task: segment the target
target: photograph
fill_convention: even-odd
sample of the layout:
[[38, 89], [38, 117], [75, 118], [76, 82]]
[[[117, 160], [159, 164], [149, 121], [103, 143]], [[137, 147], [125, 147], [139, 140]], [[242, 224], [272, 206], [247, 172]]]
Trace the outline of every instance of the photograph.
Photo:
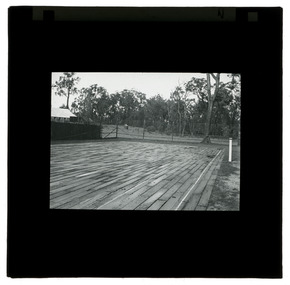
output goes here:
[[7, 278], [53, 278], [57, 281], [63, 278], [97, 278], [92, 282], [110, 278], [138, 280], [164, 279], [165, 283], [171, 283], [180, 278], [190, 282], [205, 279], [282, 279], [286, 265], [283, 260], [285, 251], [282, 234], [286, 224], [282, 222], [285, 191], [282, 186], [285, 161], [282, 141], [283, 97], [283, 50], [283, 25], [285, 18], [283, 7], [198, 6], [194, 7], [44, 6], [10, 6], [7, 14], [8, 34], [7, 159], [7, 266]]
[[178, 210], [201, 211], [239, 211], [240, 207], [241, 89], [241, 75], [237, 73], [176, 73], [124, 72], [120, 73], [78, 72], [51, 72], [51, 141], [50, 164], [50, 209], [103, 210], [123, 210], [174, 211]]

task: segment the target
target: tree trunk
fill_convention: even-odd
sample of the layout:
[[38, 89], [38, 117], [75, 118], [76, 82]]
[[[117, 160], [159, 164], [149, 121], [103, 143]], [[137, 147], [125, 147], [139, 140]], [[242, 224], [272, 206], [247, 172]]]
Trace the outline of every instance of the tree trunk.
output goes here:
[[178, 135], [181, 136], [181, 116], [180, 109], [179, 100], [178, 103], [178, 108], [179, 122], [178, 131]]
[[70, 89], [68, 89], [67, 100], [66, 108], [69, 109], [69, 99], [70, 93]]
[[205, 128], [205, 136], [203, 140], [202, 139], [202, 143], [211, 143], [210, 136], [209, 137], [210, 132], [211, 120], [213, 105], [213, 101], [212, 100], [208, 102], [208, 109], [206, 121]]
[[[206, 122], [205, 129], [205, 136], [203, 140], [202, 139], [202, 143], [211, 143], [209, 133], [210, 131], [211, 119], [213, 107], [214, 102], [219, 89], [220, 78], [220, 74], [218, 72], [216, 76], [212, 73], [211, 74], [207, 73], [207, 84], [208, 102], [208, 109]], [[214, 94], [211, 94], [211, 89], [210, 76], [212, 76], [216, 82], [215, 91], [214, 89]]]
[[184, 133], [186, 125], [186, 120], [184, 118], [184, 122], [182, 132], [182, 137], [184, 137]]
[[193, 137], [193, 122], [190, 122], [189, 120], [189, 124], [190, 136]]
[[184, 111], [184, 122], [182, 132], [182, 137], [184, 137], [184, 133], [186, 125], [186, 108]]
[[143, 139], [144, 141], [145, 132], [145, 128], [146, 124], [145, 119], [144, 117], [143, 124]]

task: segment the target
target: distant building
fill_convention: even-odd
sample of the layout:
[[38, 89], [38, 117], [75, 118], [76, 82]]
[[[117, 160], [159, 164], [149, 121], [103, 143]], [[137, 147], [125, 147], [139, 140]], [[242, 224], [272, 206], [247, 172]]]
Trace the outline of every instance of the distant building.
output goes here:
[[77, 122], [78, 120], [77, 116], [73, 114], [70, 110], [61, 108], [51, 108], [51, 121], [64, 122]]

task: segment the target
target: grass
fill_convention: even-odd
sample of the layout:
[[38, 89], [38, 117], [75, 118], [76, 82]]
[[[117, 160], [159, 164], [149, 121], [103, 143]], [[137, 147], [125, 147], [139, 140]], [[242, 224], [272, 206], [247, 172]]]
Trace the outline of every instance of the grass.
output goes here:
[[[233, 146], [232, 151], [232, 160], [233, 162], [240, 161], [240, 146]], [[223, 161], [228, 161], [229, 157], [229, 147], [227, 146], [225, 146], [225, 153]]]
[[240, 207], [240, 146], [234, 146], [232, 154], [232, 162], [228, 162], [229, 154], [228, 147], [225, 148], [225, 154], [219, 170], [218, 174], [212, 193], [208, 206], [208, 210], [215, 211], [238, 211]]

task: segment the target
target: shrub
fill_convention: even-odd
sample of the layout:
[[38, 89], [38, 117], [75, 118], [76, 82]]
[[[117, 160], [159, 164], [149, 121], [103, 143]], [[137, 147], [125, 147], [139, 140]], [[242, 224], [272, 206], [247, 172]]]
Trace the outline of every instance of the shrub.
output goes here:
[[155, 130], [156, 130], [154, 126], [148, 126], [147, 129], [148, 132], [155, 132]]

